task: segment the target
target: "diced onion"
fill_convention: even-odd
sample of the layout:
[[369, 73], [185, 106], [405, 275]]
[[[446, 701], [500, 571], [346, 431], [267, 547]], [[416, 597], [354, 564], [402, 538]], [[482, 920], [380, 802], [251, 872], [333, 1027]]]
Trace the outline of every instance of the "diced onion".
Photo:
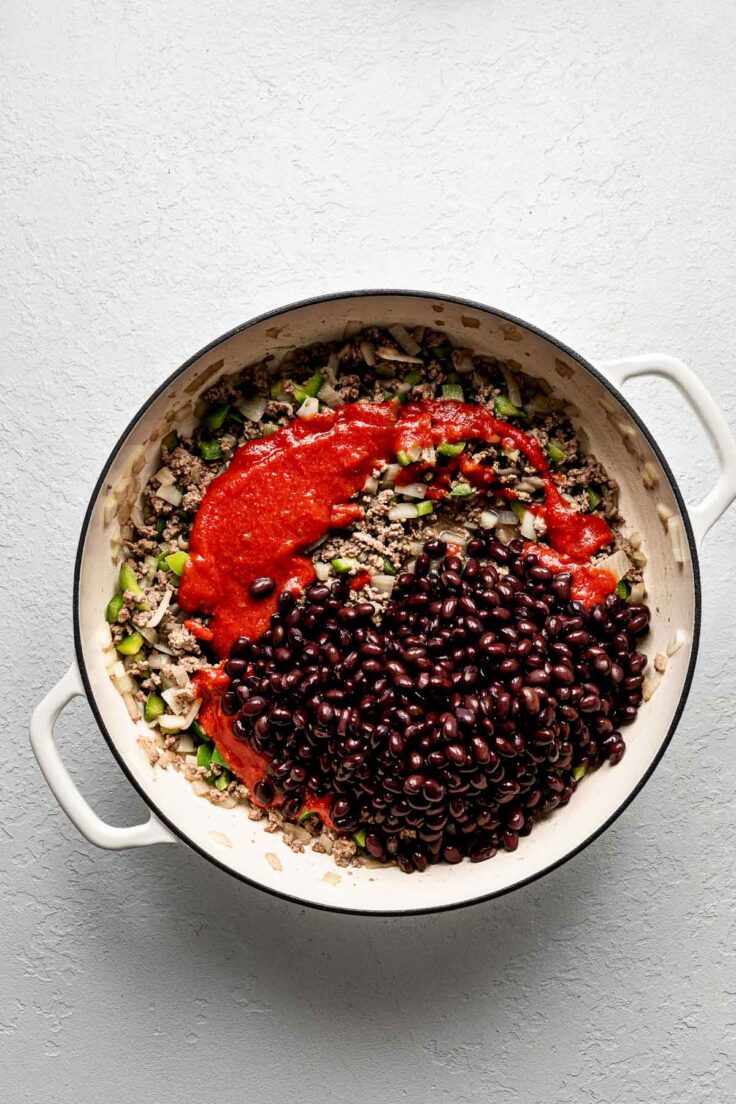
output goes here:
[[687, 642], [687, 635], [684, 630], [678, 628], [667, 645], [666, 652], [669, 657], [671, 657]]
[[159, 625], [165, 614], [170, 604], [173, 593], [173, 588], [167, 588], [153, 615], [150, 619], [148, 624], [148, 628], [152, 629]]
[[112, 680], [119, 693], [124, 694], [131, 691], [136, 687], [131, 677], [125, 671], [121, 677], [113, 675]]
[[374, 575], [371, 579], [370, 586], [384, 593], [391, 593], [395, 584], [395, 576], [385, 575]]
[[154, 474], [153, 479], [158, 482], [162, 486], [172, 485], [176, 482], [176, 478], [173, 472], [166, 466], [161, 468]]
[[360, 351], [365, 362], [369, 367], [373, 367], [376, 362], [375, 349], [371, 342], [366, 341], [361, 342]]
[[389, 464], [383, 471], [381, 475], [382, 481], [392, 484], [395, 481], [396, 477], [401, 469], [401, 465], [397, 464]]
[[161, 498], [175, 507], [180, 506], [183, 496], [182, 491], [174, 485], [165, 485], [159, 487], [156, 492], [157, 496]]
[[391, 521], [399, 521], [413, 519], [417, 518], [417, 508], [415, 504], [411, 503], [400, 503], [393, 507], [388, 512], [388, 519]]
[[515, 513], [509, 510], [499, 510], [497, 513], [497, 524], [507, 526], [518, 526], [518, 519]]
[[265, 412], [267, 404], [267, 399], [263, 396], [257, 396], [253, 398], [242, 402], [238, 406], [238, 408], [245, 418], [255, 422], [260, 422]]
[[140, 708], [138, 703], [130, 692], [127, 691], [122, 693], [123, 698], [130, 718], [134, 721], [138, 721], [140, 718]]
[[644, 678], [641, 689], [644, 701], [649, 701], [661, 683], [662, 677], [658, 671], [654, 670], [647, 673]]
[[439, 538], [447, 544], [454, 544], [463, 547], [466, 545], [469, 539], [469, 534], [464, 531], [443, 530], [439, 534]]
[[330, 408], [333, 409], [343, 404], [344, 400], [342, 397], [329, 382], [324, 382], [318, 393], [319, 399]]
[[117, 514], [118, 504], [116, 497], [112, 494], [108, 494], [105, 498], [103, 504], [103, 523], [106, 527], [110, 523]]
[[474, 369], [474, 365], [472, 356], [466, 352], [461, 355], [453, 357], [453, 363], [456, 371], [461, 375], [467, 375], [472, 373]]
[[308, 420], [313, 418], [319, 413], [319, 401], [317, 397], [308, 396], [297, 410], [296, 413], [297, 417]]
[[317, 561], [313, 564], [317, 580], [324, 582], [330, 577], [330, 565], [323, 562]]
[[161, 669], [170, 662], [170, 658], [158, 650], [160, 646], [159, 644], [156, 649], [152, 650], [148, 657], [148, 663], [149, 669], [153, 671]]
[[668, 656], [663, 653], [659, 652], [655, 654], [653, 663], [655, 670], [661, 673], [665, 672], [668, 662]]
[[149, 625], [141, 628], [138, 630], [149, 645], [153, 645], [155, 643], [157, 636], [155, 629]]
[[196, 778], [191, 784], [192, 789], [197, 796], [205, 796], [211, 788], [208, 782], [201, 778]]
[[667, 521], [667, 533], [672, 549], [673, 557], [676, 563], [682, 564], [686, 562], [686, 549], [683, 528], [679, 518], [673, 515]]
[[411, 363], [409, 364], [423, 365], [422, 359], [416, 356], [404, 352], [391, 349], [386, 346], [381, 346], [375, 351], [381, 359], [392, 362]]
[[186, 727], [184, 716], [180, 716], [164, 713], [157, 718], [158, 725], [161, 730], [168, 733], [174, 733], [182, 730]]
[[363, 493], [374, 495], [378, 492], [378, 480], [373, 476], [369, 476], [366, 481], [363, 487]]
[[416, 483], [403, 484], [396, 488], [397, 492], [408, 497], [422, 499], [426, 497], [427, 485], [423, 483], [416, 482]]
[[632, 602], [638, 604], [644, 601], [646, 593], [645, 587], [643, 581], [638, 581], [631, 586], [630, 598]]
[[179, 699], [183, 688], [178, 686], [167, 689], [162, 692], [161, 696], [174, 713], [178, 715], [187, 712], [181, 706]]
[[666, 524], [669, 518], [673, 516], [674, 511], [665, 504], [660, 502], [656, 507], [657, 513], [661, 521]]
[[480, 526], [485, 529], [492, 529], [498, 524], [498, 512], [491, 510], [487, 510], [480, 513]]
[[646, 461], [643, 466], [642, 471], [642, 481], [645, 487], [649, 489], [654, 488], [659, 482], [659, 474], [654, 464], [650, 461]]
[[499, 524], [496, 528], [495, 533], [498, 538], [503, 544], [507, 544], [517, 537], [518, 533], [517, 529], [513, 527], [499, 523]]
[[176, 749], [180, 754], [189, 754], [195, 751], [195, 746], [194, 741], [191, 735], [186, 733], [181, 736], [177, 742]]
[[536, 537], [535, 520], [535, 516], [531, 511], [526, 510], [521, 520], [520, 531], [522, 536], [528, 540], [534, 540]]
[[617, 583], [624, 578], [631, 568], [631, 563], [628, 557], [624, 551], [620, 549], [599, 562], [596, 566], [607, 571], [615, 577]]
[[415, 356], [420, 352], [420, 346], [402, 324], [396, 324], [388, 327], [388, 331], [394, 339], [406, 353]]

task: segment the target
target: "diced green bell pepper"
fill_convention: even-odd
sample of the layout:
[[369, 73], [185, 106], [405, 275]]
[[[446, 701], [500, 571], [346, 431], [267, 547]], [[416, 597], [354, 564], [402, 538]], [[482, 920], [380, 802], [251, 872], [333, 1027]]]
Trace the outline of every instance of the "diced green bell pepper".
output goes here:
[[456, 383], [446, 383], [442, 385], [441, 393], [443, 399], [462, 402], [464, 401], [464, 394], [462, 386]]
[[294, 386], [294, 397], [299, 406], [309, 397], [316, 397], [323, 383], [323, 378], [321, 374], [316, 373], [303, 383]]
[[421, 455], [421, 447], [411, 447], [410, 449], [404, 450], [398, 450], [396, 453], [396, 458], [399, 464], [405, 467], [418, 461]]
[[456, 457], [462, 453], [466, 446], [466, 442], [462, 441], [456, 443], [444, 442], [437, 447], [437, 453], [442, 456], [452, 458]]
[[204, 768], [209, 771], [211, 764], [212, 748], [209, 744], [201, 743], [197, 750], [197, 765]]
[[576, 781], [578, 781], [586, 774], [587, 770], [587, 764], [580, 764], [573, 768], [572, 774]]
[[474, 493], [474, 489], [468, 482], [457, 482], [452, 487], [449, 494], [453, 497], [460, 497], [472, 495]]
[[622, 579], [617, 585], [616, 590], [616, 594], [622, 599], [627, 600], [631, 593], [631, 588], [627, 581]]
[[155, 525], [155, 529], [158, 536], [162, 536], [166, 527], [167, 522], [165, 517], [160, 517], [156, 519]]
[[204, 438], [199, 441], [199, 447], [200, 453], [205, 460], [215, 460], [221, 458], [222, 454], [219, 442]]
[[144, 721], [151, 722], [164, 713], [166, 708], [165, 703], [162, 697], [155, 693], [150, 693], [148, 696], [144, 705]]
[[219, 791], [224, 791], [229, 785], [233, 778], [232, 774], [227, 770], [223, 770], [221, 774], [216, 779], [214, 784], [216, 789]]
[[359, 567], [358, 561], [352, 558], [346, 557], [339, 557], [332, 560], [331, 563], [333, 570], [337, 573], [346, 573]]
[[393, 576], [397, 575], [397, 569], [390, 560], [384, 558], [383, 565], [384, 569], [384, 573], [388, 575]]
[[124, 604], [124, 600], [121, 594], [115, 594], [110, 600], [107, 606], [105, 615], [107, 622], [112, 624], [117, 622], [118, 615]]
[[195, 719], [190, 726], [190, 730], [195, 737], [201, 741], [209, 741], [209, 737], [199, 721]]
[[204, 424], [214, 431], [221, 429], [225, 422], [230, 411], [230, 404], [225, 402], [216, 404], [212, 406], [202, 420]]
[[178, 434], [175, 430], [171, 430], [162, 440], [162, 447], [166, 448], [170, 453], [178, 446], [179, 440]]
[[141, 649], [144, 643], [144, 639], [140, 632], [136, 630], [131, 633], [116, 645], [118, 652], [124, 655], [136, 655]]
[[523, 415], [523, 410], [512, 403], [508, 397], [504, 395], [499, 395], [494, 397], [494, 403], [496, 414], [502, 418], [518, 417]]
[[187, 553], [183, 551], [177, 551], [165, 556], [165, 561], [168, 567], [175, 575], [180, 576], [182, 575], [186, 564], [189, 558]]
[[554, 463], [560, 463], [564, 461], [566, 455], [564, 449], [552, 441], [547, 446], [547, 454]]
[[591, 511], [592, 510], [596, 509], [602, 501], [602, 494], [593, 486], [586, 488], [586, 493]]
[[433, 513], [433, 504], [431, 500], [426, 500], [426, 499], [419, 502], [416, 507], [416, 511], [417, 517], [427, 516]]
[[526, 508], [521, 502], [517, 500], [513, 500], [510, 504], [512, 510], [520, 521], [522, 520], [526, 512]]
[[355, 842], [360, 848], [364, 849], [366, 842], [366, 828], [361, 828], [353, 834], [353, 838]]
[[421, 383], [422, 379], [422, 373], [417, 368], [407, 373], [403, 378], [402, 382], [413, 387]]

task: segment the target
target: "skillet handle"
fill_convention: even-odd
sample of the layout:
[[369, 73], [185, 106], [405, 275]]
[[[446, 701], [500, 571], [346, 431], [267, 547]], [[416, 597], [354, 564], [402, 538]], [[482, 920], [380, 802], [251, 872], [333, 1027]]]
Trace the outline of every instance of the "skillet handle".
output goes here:
[[159, 843], [176, 842], [176, 837], [152, 815], [146, 823], [128, 827], [115, 827], [107, 824], [96, 814], [79, 791], [64, 765], [53, 737], [54, 724], [62, 711], [75, 696], [84, 696], [84, 687], [75, 661], [64, 676], [34, 710], [30, 725], [30, 742], [44, 777], [62, 809], [78, 830], [88, 841], [99, 847], [113, 850]]
[[596, 363], [597, 367], [620, 389], [627, 380], [640, 376], [653, 375], [667, 380], [679, 390], [695, 414], [709, 439], [715, 454], [719, 472], [716, 484], [702, 502], [689, 509], [690, 518], [698, 547], [710, 529], [736, 498], [736, 441], [726, 420], [712, 396], [695, 373], [682, 360], [663, 354], [649, 354]]

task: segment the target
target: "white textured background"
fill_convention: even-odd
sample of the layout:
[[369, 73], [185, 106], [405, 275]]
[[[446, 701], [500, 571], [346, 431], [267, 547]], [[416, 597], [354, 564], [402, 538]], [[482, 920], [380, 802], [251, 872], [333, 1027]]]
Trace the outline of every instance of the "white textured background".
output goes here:
[[[724, 1103], [735, 1094], [736, 1010], [734, 824], [734, 513], [718, 526], [704, 550], [704, 640], [689, 707], [666, 759], [635, 804], [599, 842], [549, 879], [494, 903], [439, 917], [387, 922], [307, 912], [236, 884], [181, 846], [120, 854], [99, 853], [80, 840], [43, 787], [26, 743], [29, 710], [72, 659], [71, 584], [76, 537], [90, 490], [113, 441], [156, 383], [203, 343], [252, 314], [302, 295], [361, 286], [418, 287], [473, 296], [533, 320], [591, 357], [663, 349], [694, 364], [735, 424], [736, 10], [731, 0], [443, 0], [181, 0], [177, 3], [5, 0], [0, 11], [2, 437], [0, 575], [4, 770], [0, 827], [0, 1093], [7, 1104], [173, 1104], [194, 1098], [385, 1102]], [[143, 814], [81, 702], [59, 726], [65, 754], [95, 808], [115, 823], [132, 823]], [[713, 467], [687, 409], [664, 386], [642, 383], [630, 392], [671, 459], [691, 500], [708, 487]]]

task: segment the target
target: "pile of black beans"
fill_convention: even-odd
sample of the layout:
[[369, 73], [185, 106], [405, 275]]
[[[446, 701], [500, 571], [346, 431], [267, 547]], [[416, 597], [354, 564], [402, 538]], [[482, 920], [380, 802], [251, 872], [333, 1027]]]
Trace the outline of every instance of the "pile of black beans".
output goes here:
[[648, 630], [650, 614], [647, 606], [627, 603], [614, 595], [589, 609], [571, 599], [571, 574], [549, 572], [519, 539], [508, 544], [479, 537], [469, 540], [464, 559], [450, 554], [441, 540], [428, 541], [412, 572], [400, 575], [379, 624], [374, 605], [350, 590], [348, 579], [310, 585], [301, 601], [283, 592], [269, 630], [259, 640], [239, 639], [225, 667], [232, 683], [222, 702], [237, 736], [271, 758], [267, 777], [255, 787], [254, 798], [266, 806], [278, 797], [285, 817], [296, 817], [309, 794], [332, 795], [331, 813], [336, 829], [347, 834], [365, 829], [365, 848], [376, 860], [395, 860], [407, 874], [437, 862], [483, 861], [502, 848], [512, 852], [541, 816], [569, 801], [584, 770], [619, 761], [626, 750], [620, 729], [637, 717], [646, 658], [634, 642]]

